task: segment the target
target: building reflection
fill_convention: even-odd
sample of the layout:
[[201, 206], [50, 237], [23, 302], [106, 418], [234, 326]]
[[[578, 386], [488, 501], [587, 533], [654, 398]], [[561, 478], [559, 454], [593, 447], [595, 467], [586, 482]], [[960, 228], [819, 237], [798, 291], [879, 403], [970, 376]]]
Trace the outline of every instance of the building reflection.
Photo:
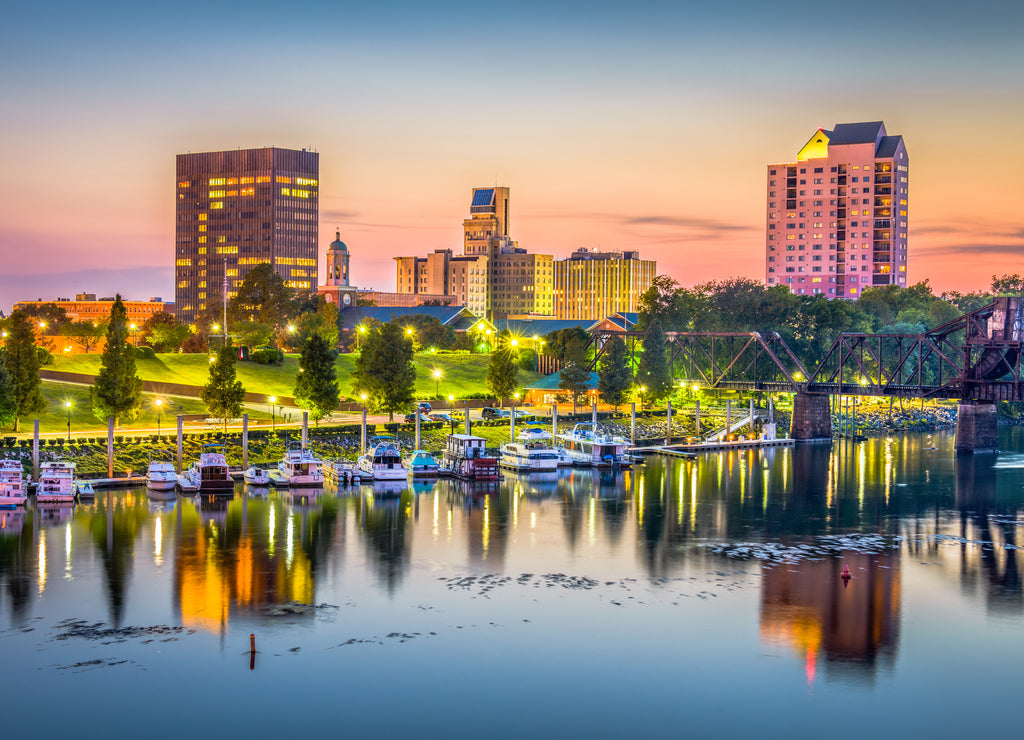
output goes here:
[[[760, 614], [760, 632], [763, 642], [786, 644], [799, 654], [804, 662], [809, 685], [814, 683], [819, 663], [824, 662], [826, 676], [841, 673], [843, 677], [872, 681], [879, 666], [891, 668], [899, 638], [900, 592], [899, 553], [876, 555], [846, 553], [840, 558], [775, 566], [763, 569]], [[844, 565], [848, 565], [853, 576], [848, 584], [842, 584], [841, 573]]]

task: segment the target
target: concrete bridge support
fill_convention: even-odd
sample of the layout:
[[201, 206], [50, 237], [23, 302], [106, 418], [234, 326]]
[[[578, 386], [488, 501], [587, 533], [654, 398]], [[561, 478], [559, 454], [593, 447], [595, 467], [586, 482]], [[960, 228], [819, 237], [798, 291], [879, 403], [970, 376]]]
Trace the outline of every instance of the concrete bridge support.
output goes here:
[[794, 403], [790, 431], [790, 437], [797, 441], [832, 441], [832, 429], [829, 399], [828, 394], [798, 393], [794, 397]]
[[998, 434], [997, 415], [994, 403], [978, 402], [959, 403], [955, 441], [956, 453], [997, 452], [999, 447]]

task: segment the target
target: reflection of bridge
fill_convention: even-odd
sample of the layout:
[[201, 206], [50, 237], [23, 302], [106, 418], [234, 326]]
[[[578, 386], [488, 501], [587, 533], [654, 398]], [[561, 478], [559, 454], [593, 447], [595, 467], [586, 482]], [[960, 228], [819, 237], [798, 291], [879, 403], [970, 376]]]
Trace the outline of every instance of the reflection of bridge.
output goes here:
[[[1024, 401], [1024, 384], [1021, 377], [1021, 351], [1024, 338], [1024, 298], [1001, 297], [984, 307], [922, 334], [840, 334], [811, 371], [776, 332], [666, 332], [674, 375], [712, 389], [796, 393], [791, 434], [796, 439], [832, 438], [828, 395], [883, 396], [960, 399], [957, 435], [957, 450], [995, 449], [998, 445], [994, 401]], [[609, 337], [620, 336], [634, 349], [644, 333], [624, 330], [598, 330], [592, 335], [593, 357], [590, 369], [597, 368]]]

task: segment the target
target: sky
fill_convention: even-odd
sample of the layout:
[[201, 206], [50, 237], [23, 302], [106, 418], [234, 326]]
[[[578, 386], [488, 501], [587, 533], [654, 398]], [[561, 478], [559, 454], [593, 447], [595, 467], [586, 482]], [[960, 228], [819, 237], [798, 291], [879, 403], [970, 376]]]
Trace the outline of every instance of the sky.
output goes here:
[[763, 280], [766, 164], [790, 160], [816, 129], [844, 122], [883, 120], [889, 133], [904, 135], [910, 158], [909, 283], [928, 279], [936, 291], [987, 289], [993, 273], [1024, 272], [1024, 136], [1024, 44], [1020, 43], [1024, 5], [988, 2], [755, 3], [623, 2], [311, 2], [114, 2], [19, 4], [0, 0], [0, 311], [19, 300], [50, 299], [79, 292], [173, 299], [175, 154], [270, 145], [320, 152], [320, 254], [339, 228], [352, 253], [352, 280], [362, 288], [395, 289], [394, 256], [460, 248], [472, 187], [511, 187], [511, 237], [528, 250], [563, 257], [578, 248], [635, 249], [684, 286], [741, 275]]

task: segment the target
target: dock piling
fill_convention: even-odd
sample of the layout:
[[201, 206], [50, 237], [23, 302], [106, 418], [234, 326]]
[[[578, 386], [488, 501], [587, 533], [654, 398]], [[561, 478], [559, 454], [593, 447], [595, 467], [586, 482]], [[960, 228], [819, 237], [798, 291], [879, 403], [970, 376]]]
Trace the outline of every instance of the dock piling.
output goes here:
[[248, 469], [248, 414], [244, 413], [242, 416], [242, 461], [243, 469]]
[[302, 418], [302, 426], [301, 439], [302, 449], [306, 449], [307, 445], [308, 435], [308, 411], [303, 411]]
[[636, 438], [636, 403], [631, 401], [631, 444], [635, 446]]
[[114, 452], [113, 448], [114, 442], [114, 421], [113, 417], [108, 417], [107, 422], [107, 478], [113, 478], [113, 460]]
[[33, 480], [38, 482], [39, 478], [40, 456], [39, 450], [40, 434], [40, 424], [38, 418], [34, 422], [33, 453]]
[[181, 474], [183, 470], [183, 416], [179, 414], [176, 418], [177, 432], [176, 463], [176, 469], [178, 474]]
[[672, 445], [672, 407], [671, 400], [668, 399], [666, 409], [666, 445]]

